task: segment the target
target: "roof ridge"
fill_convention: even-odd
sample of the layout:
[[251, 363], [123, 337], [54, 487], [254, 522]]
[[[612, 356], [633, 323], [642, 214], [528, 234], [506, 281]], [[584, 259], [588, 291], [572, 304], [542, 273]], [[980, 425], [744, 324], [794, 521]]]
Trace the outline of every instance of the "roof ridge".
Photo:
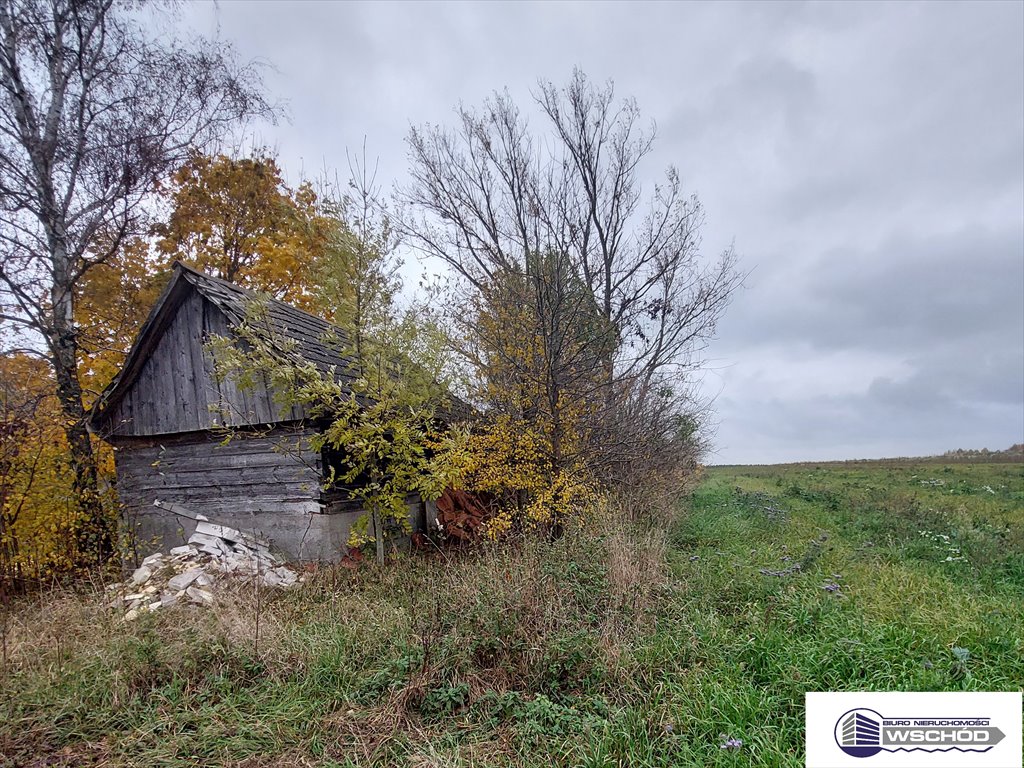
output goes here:
[[241, 285], [213, 275], [208, 274], [186, 264], [179, 260], [175, 260], [172, 266], [182, 271], [191, 284], [206, 295], [201, 286], [188, 277], [193, 277], [212, 282], [217, 285], [238, 292], [249, 298], [260, 298], [264, 296], [272, 303], [291, 312], [298, 313], [303, 316], [326, 326], [344, 336], [349, 335], [344, 329], [332, 322], [318, 315], [275, 297], [265, 292], [256, 291]]

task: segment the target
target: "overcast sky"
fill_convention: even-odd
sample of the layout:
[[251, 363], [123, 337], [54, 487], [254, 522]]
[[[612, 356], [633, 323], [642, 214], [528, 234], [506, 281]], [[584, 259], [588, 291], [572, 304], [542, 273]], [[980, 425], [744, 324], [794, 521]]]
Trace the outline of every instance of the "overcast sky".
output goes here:
[[277, 149], [290, 180], [317, 175], [324, 167], [345, 171], [345, 150], [366, 146], [380, 162], [380, 180], [388, 188], [407, 173], [405, 137], [411, 124], [452, 123], [455, 104], [477, 105], [495, 89], [507, 87], [517, 100], [527, 103], [539, 77], [563, 84], [578, 65], [594, 80], [614, 79], [617, 94], [636, 97], [644, 116], [657, 121], [659, 140], [644, 175], [652, 184], [669, 163], [678, 167], [687, 189], [699, 194], [708, 215], [702, 243], [710, 259], [733, 242], [750, 277], [720, 327], [703, 388], [717, 399], [717, 463], [752, 463], [932, 454], [959, 447], [1003, 448], [1024, 440], [1024, 3], [650, 3], [422, 3], [228, 2], [188, 7], [185, 23], [234, 42], [243, 58], [269, 61], [268, 89], [287, 104], [290, 121], [260, 132], [261, 140]]

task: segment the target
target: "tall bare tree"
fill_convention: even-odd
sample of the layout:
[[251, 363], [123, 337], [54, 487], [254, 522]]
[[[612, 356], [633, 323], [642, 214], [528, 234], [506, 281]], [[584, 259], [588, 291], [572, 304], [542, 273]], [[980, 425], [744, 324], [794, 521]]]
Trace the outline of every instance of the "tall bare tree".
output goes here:
[[612, 87], [594, 88], [579, 70], [563, 90], [548, 82], [541, 83], [538, 102], [553, 126], [569, 165], [567, 190], [557, 214], [567, 221], [573, 253], [607, 321], [618, 330], [616, 356], [608, 359], [609, 377], [637, 378], [646, 390], [665, 368], [693, 363], [694, 347], [707, 340], [735, 284], [734, 256], [730, 248], [710, 268], [700, 261], [700, 228], [703, 222], [703, 209], [696, 195], [684, 195], [677, 170], [670, 166], [645, 206], [637, 172], [642, 161], [651, 152], [655, 138], [654, 127], [643, 129], [637, 104], [630, 98], [616, 105]]
[[[641, 162], [653, 151], [655, 127], [642, 125], [634, 100], [616, 101], [612, 85], [595, 86], [578, 70], [563, 89], [542, 81], [535, 95], [535, 108], [548, 130], [536, 133], [507, 92], [497, 93], [478, 110], [460, 106], [455, 129], [433, 126], [413, 129], [409, 137], [412, 182], [399, 193], [409, 212], [402, 224], [407, 241], [451, 266], [468, 293], [487, 297], [504, 295], [492, 286], [524, 278], [537, 283], [531, 308], [548, 338], [546, 350], [571, 351], [574, 359], [547, 389], [558, 393], [561, 381], [585, 381], [589, 390], [575, 395], [593, 397], [593, 379], [576, 376], [580, 355], [599, 370], [600, 424], [594, 433], [609, 463], [626, 461], [638, 446], [637, 418], [648, 419], [646, 437], [663, 437], [679, 425], [686, 375], [700, 364], [701, 353], [740, 280], [731, 247], [710, 262], [702, 257], [699, 237], [703, 213], [697, 197], [684, 194], [677, 170], [672, 167], [645, 197], [640, 175]], [[573, 339], [571, 344], [559, 343], [555, 336]]]
[[254, 116], [270, 116], [273, 110], [264, 99], [260, 74], [252, 65], [240, 66], [228, 44], [203, 40], [183, 41], [159, 30], [147, 4], [125, 0], [0, 0], [0, 299], [7, 336], [42, 340], [41, 348], [53, 366], [84, 523], [79, 535], [83, 550], [105, 555], [111, 550], [111, 524], [105, 519], [97, 495], [97, 469], [87, 432], [78, 371], [78, 346], [74, 302], [76, 285], [89, 270], [115, 253], [125, 238], [143, 230], [148, 212], [147, 203], [157, 181], [183, 162], [190, 151], [208, 146], [240, 122]]

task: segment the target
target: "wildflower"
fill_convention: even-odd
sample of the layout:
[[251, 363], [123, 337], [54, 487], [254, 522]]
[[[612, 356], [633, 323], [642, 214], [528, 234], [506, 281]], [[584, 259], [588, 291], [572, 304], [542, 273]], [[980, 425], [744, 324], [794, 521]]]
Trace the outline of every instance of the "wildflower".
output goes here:
[[834, 593], [839, 592], [840, 588], [841, 588], [839, 584], [831, 581], [827, 582], [823, 585], [823, 589], [830, 593]]
[[[729, 737], [720, 745], [720, 749], [727, 750], [737, 751], [742, 747], [743, 743], [741, 739]], [[721, 734], [720, 737], [725, 738], [725, 734]]]

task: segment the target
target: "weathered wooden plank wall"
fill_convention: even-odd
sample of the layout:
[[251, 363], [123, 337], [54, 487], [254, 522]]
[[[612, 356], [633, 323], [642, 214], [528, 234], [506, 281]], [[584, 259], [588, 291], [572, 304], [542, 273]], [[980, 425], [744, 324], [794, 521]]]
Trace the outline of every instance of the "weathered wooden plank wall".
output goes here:
[[224, 313], [192, 289], [181, 304], [172, 321], [148, 357], [135, 382], [111, 411], [109, 422], [110, 438], [182, 433], [224, 426], [242, 426], [283, 422], [303, 418], [302, 408], [296, 406], [284, 408], [276, 401], [265, 377], [252, 388], [243, 388], [232, 378], [216, 381], [213, 360], [205, 345], [212, 335], [231, 336], [231, 331]]
[[193, 506], [196, 511], [213, 517], [228, 511], [251, 513], [320, 513], [320, 455], [309, 448], [307, 436], [300, 433], [283, 434], [276, 432], [265, 436], [239, 436], [224, 444], [211, 435], [196, 434], [194, 442], [169, 441], [164, 445], [121, 445], [116, 454], [119, 499], [127, 506], [136, 509], [150, 507], [157, 498]]
[[336, 559], [344, 554], [348, 528], [359, 514], [327, 515], [321, 502], [321, 477], [320, 454], [311, 450], [308, 441], [311, 431], [278, 429], [266, 434], [239, 435], [225, 444], [210, 433], [199, 432], [164, 440], [148, 438], [121, 442], [116, 452], [117, 488], [127, 521], [134, 529], [144, 549], [165, 549], [185, 542], [195, 524], [154, 506], [154, 501], [179, 504], [218, 523], [266, 537], [283, 553], [298, 559]]

